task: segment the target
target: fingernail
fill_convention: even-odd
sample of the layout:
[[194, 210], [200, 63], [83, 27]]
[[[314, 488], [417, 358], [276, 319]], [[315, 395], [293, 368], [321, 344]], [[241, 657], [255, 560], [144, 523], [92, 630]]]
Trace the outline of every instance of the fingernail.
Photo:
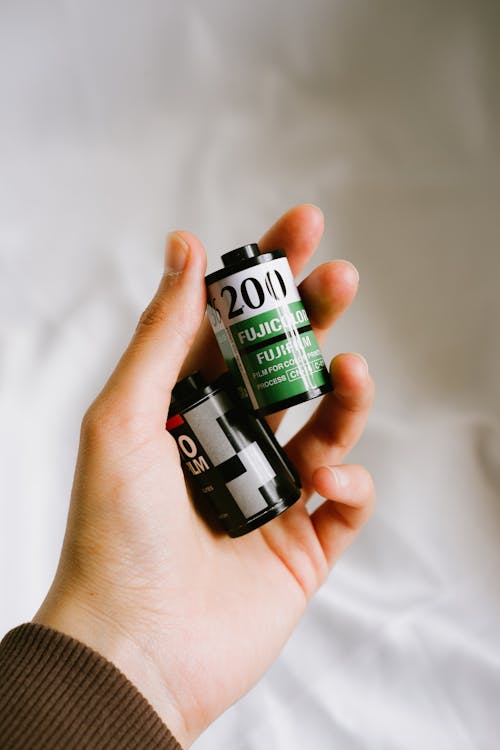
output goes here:
[[302, 205], [315, 209], [323, 218], [324, 216], [324, 214], [321, 208], [317, 205], [313, 203], [305, 203]]
[[369, 372], [368, 364], [367, 361], [364, 356], [359, 353], [355, 352], [351, 352], [351, 354], [352, 354], [358, 358], [362, 363], [364, 367], [366, 376], [368, 376]]
[[355, 265], [350, 261], [345, 259], [338, 259], [340, 260], [336, 262], [340, 262], [350, 267], [354, 273], [357, 280], [358, 283], [359, 281], [359, 272]]
[[338, 487], [344, 489], [348, 487], [350, 483], [349, 477], [349, 473], [341, 466], [329, 466], [327, 467], [332, 474]]
[[167, 238], [167, 245], [165, 263], [165, 271], [173, 273], [181, 273], [185, 267], [189, 250], [189, 246], [183, 238], [176, 232], [171, 232]]

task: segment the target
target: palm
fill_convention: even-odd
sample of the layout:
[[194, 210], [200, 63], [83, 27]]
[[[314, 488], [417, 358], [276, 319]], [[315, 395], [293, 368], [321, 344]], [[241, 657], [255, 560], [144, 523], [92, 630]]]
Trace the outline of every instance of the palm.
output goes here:
[[[86, 525], [92, 518], [92, 539], [109, 537], [108, 525], [113, 528], [114, 545], [103, 549], [99, 558], [93, 553], [107, 614], [124, 629], [135, 633], [140, 646], [157, 663], [166, 684], [182, 670], [193, 676], [186, 691], [174, 685], [169, 688], [181, 705], [192, 704], [208, 718], [216, 716], [252, 685], [268, 667], [284, 644], [303, 612], [308, 600], [326, 576], [328, 563], [302, 498], [283, 515], [248, 535], [235, 539], [213, 530], [193, 508], [193, 502], [186, 490], [176, 446], [172, 438], [165, 433], [140, 442], [139, 448], [125, 439], [115, 460], [113, 476], [119, 475], [125, 488], [113, 505], [121, 510], [115, 518], [101, 512], [111, 489], [101, 485], [98, 497], [93, 491], [80, 498]], [[212, 676], [209, 685], [194, 678], [199, 670]], [[350, 533], [338, 520], [339, 532]], [[133, 525], [123, 518], [124, 513], [134, 519]], [[87, 559], [90, 551], [83, 549], [81, 554]], [[172, 601], [177, 605], [172, 619]], [[75, 528], [73, 536], [81, 536]]]

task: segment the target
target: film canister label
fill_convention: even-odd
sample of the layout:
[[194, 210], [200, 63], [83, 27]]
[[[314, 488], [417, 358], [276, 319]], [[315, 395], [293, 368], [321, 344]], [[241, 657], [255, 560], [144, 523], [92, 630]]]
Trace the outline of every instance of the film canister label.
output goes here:
[[227, 366], [240, 385], [240, 395], [248, 397], [251, 406], [256, 412], [267, 413], [285, 407], [287, 402], [298, 402], [312, 394], [317, 395], [331, 388], [328, 371], [305, 309], [301, 300], [286, 257], [277, 257], [233, 273], [208, 284], [208, 314]]

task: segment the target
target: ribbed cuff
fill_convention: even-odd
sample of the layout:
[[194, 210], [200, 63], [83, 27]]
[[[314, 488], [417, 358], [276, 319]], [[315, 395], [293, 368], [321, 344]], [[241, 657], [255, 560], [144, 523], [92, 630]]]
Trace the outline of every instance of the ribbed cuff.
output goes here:
[[138, 690], [114, 665], [82, 643], [63, 634], [41, 625], [28, 623], [11, 630], [0, 643], [0, 747], [4, 750], [183, 750], [151, 706]]

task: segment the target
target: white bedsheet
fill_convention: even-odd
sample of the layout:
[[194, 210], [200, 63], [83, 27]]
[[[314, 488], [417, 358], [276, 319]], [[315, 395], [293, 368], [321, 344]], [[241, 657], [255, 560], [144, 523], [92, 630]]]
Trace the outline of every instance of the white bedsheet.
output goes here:
[[[135, 2], [4, 0], [0, 5], [0, 428], [1, 495], [0, 554], [0, 632], [32, 617], [54, 573], [64, 527], [81, 415], [118, 356], [159, 278], [164, 233], [172, 228], [191, 228], [205, 240], [213, 270], [220, 252], [257, 238], [269, 223], [295, 202], [315, 202], [325, 210], [327, 230], [318, 258], [346, 257], [356, 263], [362, 276], [359, 297], [331, 337], [326, 351], [359, 350], [368, 358], [378, 384], [378, 398], [366, 435], [351, 456], [371, 468], [378, 487], [378, 512], [319, 593], [278, 661], [255, 689], [217, 721], [196, 744], [197, 750], [303, 750], [497, 750], [500, 742], [500, 363], [499, 94], [498, 7], [494, 2], [329, 0], [262, 2]], [[308, 411], [295, 409], [282, 432], [285, 439]]]

